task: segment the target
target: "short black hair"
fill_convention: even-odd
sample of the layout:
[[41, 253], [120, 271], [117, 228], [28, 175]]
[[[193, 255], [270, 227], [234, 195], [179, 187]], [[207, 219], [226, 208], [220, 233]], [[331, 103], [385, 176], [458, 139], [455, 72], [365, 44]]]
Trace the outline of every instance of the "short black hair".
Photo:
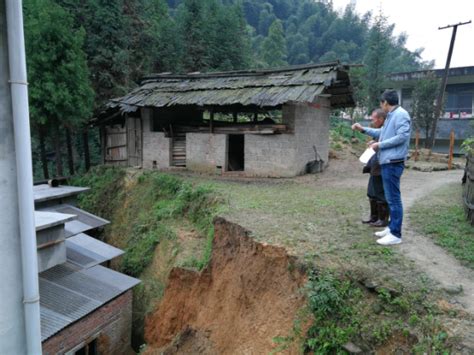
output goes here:
[[383, 92], [380, 98], [381, 103], [382, 102], [386, 101], [388, 104], [392, 106], [400, 104], [399, 103], [399, 99], [398, 94], [396, 90], [388, 89]]
[[376, 114], [377, 117], [385, 120], [387, 115], [386, 112], [379, 108], [375, 108], [372, 112]]

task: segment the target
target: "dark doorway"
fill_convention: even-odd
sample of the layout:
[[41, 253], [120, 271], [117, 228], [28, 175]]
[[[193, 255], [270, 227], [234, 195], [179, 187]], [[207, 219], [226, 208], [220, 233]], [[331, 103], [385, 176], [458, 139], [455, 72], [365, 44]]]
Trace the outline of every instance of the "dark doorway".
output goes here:
[[228, 135], [228, 171], [244, 171], [244, 135]]

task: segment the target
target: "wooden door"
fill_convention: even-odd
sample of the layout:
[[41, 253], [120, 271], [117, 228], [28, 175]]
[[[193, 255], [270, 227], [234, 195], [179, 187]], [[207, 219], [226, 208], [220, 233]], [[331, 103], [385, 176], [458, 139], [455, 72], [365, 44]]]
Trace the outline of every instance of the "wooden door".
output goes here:
[[127, 117], [127, 140], [128, 162], [128, 166], [142, 166], [142, 140], [141, 119], [136, 117]]

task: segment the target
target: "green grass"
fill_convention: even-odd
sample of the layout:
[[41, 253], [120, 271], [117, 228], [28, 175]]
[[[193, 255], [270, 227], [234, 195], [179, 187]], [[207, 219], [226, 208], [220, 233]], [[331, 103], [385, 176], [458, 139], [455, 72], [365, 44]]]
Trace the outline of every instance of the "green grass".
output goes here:
[[461, 184], [451, 184], [437, 191], [431, 196], [421, 201], [417, 202], [411, 211], [411, 222], [413, 226], [419, 232], [433, 239], [435, 243], [444, 248], [452, 254], [466, 266], [474, 269], [474, 228], [467, 222], [463, 208], [461, 196], [462, 192]]
[[176, 234], [173, 226], [179, 220], [187, 220], [203, 235], [207, 238], [203, 257], [194, 260], [192, 266], [201, 269], [208, 263], [211, 253], [212, 242], [214, 233], [212, 221], [216, 214], [221, 201], [217, 199], [211, 188], [201, 184], [196, 185], [175, 176], [154, 172], [145, 172], [136, 178], [136, 183], [126, 187], [124, 182], [126, 171], [122, 169], [102, 166], [75, 180], [74, 184], [91, 187], [90, 192], [83, 195], [79, 202], [81, 207], [87, 210], [110, 219], [112, 223], [106, 231], [106, 239], [113, 238], [120, 243], [119, 247], [125, 248], [125, 254], [120, 267], [122, 271], [130, 275], [138, 277], [153, 259], [155, 249], [162, 239], [176, 239]]

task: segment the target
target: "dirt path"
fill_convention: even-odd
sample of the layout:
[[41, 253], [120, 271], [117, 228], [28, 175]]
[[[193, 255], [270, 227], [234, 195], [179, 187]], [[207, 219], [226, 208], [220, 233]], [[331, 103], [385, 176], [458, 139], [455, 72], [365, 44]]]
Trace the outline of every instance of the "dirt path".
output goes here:
[[[435, 245], [432, 240], [415, 232], [408, 223], [408, 218], [405, 219], [403, 234], [404, 242], [400, 246], [401, 253], [408, 258], [414, 261], [417, 266], [440, 285], [442, 288], [453, 290], [462, 285], [463, 292], [455, 297], [465, 309], [465, 310], [474, 315], [474, 272], [463, 266], [452, 256], [439, 246]], [[402, 196], [407, 218], [409, 216], [410, 210], [416, 200], [420, 199], [437, 189], [448, 183], [460, 182], [462, 175], [462, 170], [455, 170], [453, 171], [447, 171], [431, 173], [422, 173], [414, 171], [408, 171], [404, 176], [402, 183]]]

